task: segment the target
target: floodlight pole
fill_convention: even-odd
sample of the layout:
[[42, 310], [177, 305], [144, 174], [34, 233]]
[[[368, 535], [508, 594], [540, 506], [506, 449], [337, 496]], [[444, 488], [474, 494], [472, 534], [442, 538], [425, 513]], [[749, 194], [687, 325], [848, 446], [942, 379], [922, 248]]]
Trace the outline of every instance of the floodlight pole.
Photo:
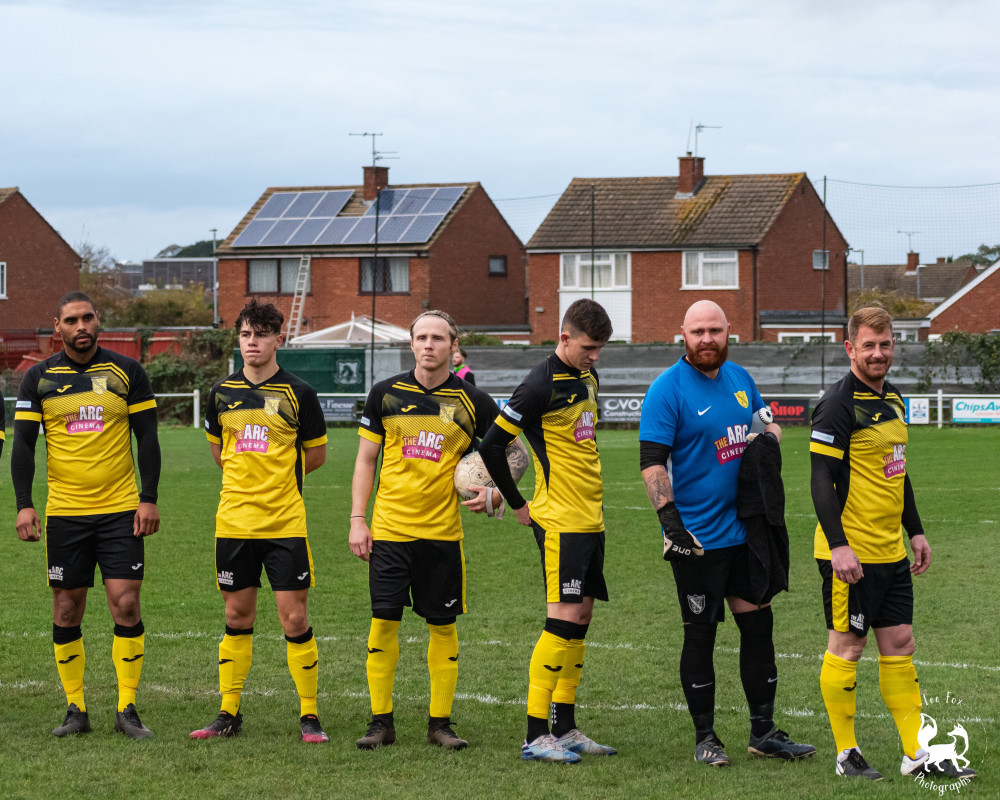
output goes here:
[[595, 242], [596, 236], [595, 229], [595, 209], [596, 205], [595, 196], [595, 186], [592, 182], [591, 187], [591, 299], [595, 300], [595, 271], [596, 249]]
[[821, 337], [820, 341], [821, 351], [821, 392], [825, 390], [825, 292], [826, 274], [829, 269], [829, 259], [826, 242], [827, 230], [827, 212], [826, 208], [827, 200], [827, 176], [823, 177], [823, 185], [822, 212], [823, 215], [822, 226], [821, 284]]
[[219, 326], [218, 311], [218, 260], [216, 254], [217, 228], [211, 229], [213, 236], [213, 252], [212, 250], [213, 259], [213, 327]]

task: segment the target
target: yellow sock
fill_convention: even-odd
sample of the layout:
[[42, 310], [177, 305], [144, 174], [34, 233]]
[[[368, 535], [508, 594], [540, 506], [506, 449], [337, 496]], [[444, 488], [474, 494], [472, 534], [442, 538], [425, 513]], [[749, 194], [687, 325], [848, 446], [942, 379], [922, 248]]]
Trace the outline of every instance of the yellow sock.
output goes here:
[[430, 676], [430, 703], [429, 716], [434, 717], [450, 717], [458, 677], [458, 653], [459, 647], [456, 623], [445, 625], [428, 625], [430, 636], [427, 654], [428, 669]]
[[917, 675], [911, 656], [883, 656], [879, 655], [879, 682], [882, 696], [893, 717], [899, 733], [904, 753], [912, 759], [919, 748], [918, 735], [921, 723], [921, 713], [922, 703]]
[[563, 668], [558, 674], [558, 680], [552, 695], [552, 703], [574, 704], [576, 692], [580, 682], [586, 647], [585, 639], [573, 639], [568, 642]]
[[84, 700], [83, 680], [85, 664], [85, 653], [82, 637], [71, 642], [64, 644], [54, 643], [54, 649], [57, 668], [67, 699], [67, 704], [76, 704], [81, 711], [86, 711], [86, 706]]
[[824, 656], [820, 679], [820, 686], [838, 752], [857, 747], [854, 725], [854, 718], [856, 710], [857, 678], [857, 662], [846, 660], [827, 651]]
[[548, 720], [553, 693], [566, 660], [566, 655], [570, 640], [555, 635], [544, 629], [532, 653], [529, 669], [529, 683], [527, 709], [527, 716]]
[[393, 692], [394, 676], [399, 654], [398, 635], [399, 621], [372, 618], [368, 643], [368, 655], [366, 663], [366, 669], [373, 715], [390, 713], [393, 709]]
[[309, 635], [308, 641], [300, 642], [291, 641], [286, 639], [288, 665], [300, 699], [300, 716], [317, 715], [318, 673], [318, 646], [310, 628], [305, 635]]
[[244, 683], [252, 663], [253, 633], [244, 633], [233, 635], [227, 632], [219, 644], [219, 663], [220, 691], [222, 695], [221, 710], [233, 715], [239, 711]]
[[118, 680], [118, 711], [124, 711], [127, 705], [135, 702], [136, 694], [141, 674], [144, 657], [144, 632], [131, 638], [117, 635], [113, 636], [112, 657]]

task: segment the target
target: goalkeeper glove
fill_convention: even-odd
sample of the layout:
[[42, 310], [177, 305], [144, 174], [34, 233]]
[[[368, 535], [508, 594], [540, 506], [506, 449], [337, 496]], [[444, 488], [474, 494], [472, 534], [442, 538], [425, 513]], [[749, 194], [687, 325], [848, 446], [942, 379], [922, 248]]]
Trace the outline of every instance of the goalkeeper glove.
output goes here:
[[664, 547], [663, 558], [668, 561], [685, 559], [694, 556], [701, 556], [705, 553], [702, 545], [694, 535], [685, 529], [679, 513], [674, 502], [670, 501], [657, 511], [663, 531], [663, 537]]

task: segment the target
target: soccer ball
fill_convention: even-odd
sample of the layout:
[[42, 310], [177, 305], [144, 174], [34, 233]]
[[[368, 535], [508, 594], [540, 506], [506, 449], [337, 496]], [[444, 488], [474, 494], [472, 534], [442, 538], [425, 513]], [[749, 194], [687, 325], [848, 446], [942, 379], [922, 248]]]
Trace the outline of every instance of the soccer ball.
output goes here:
[[495, 485], [486, 468], [479, 453], [474, 450], [461, 458], [455, 470], [454, 477], [455, 489], [462, 498], [468, 500], [475, 498], [477, 494], [467, 488], [471, 485], [494, 487]]
[[765, 426], [773, 422], [773, 415], [771, 411], [767, 406], [763, 406], [762, 408], [758, 410], [757, 415], [762, 422]]

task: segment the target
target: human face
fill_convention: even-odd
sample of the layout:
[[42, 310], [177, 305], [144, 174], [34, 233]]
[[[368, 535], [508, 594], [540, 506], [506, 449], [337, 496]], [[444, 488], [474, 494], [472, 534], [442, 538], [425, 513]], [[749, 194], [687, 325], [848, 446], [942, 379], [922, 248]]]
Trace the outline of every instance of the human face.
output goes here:
[[442, 317], [431, 315], [419, 318], [413, 328], [411, 336], [411, 349], [414, 354], [417, 367], [430, 372], [434, 372], [447, 367], [451, 363], [458, 346], [458, 341], [452, 339], [449, 325]]
[[877, 332], [867, 326], [860, 326], [854, 341], [845, 341], [845, 347], [851, 362], [851, 369], [859, 379], [874, 388], [880, 389], [892, 364], [894, 341], [891, 328], [887, 327], [883, 332]]
[[582, 333], [573, 335], [564, 330], [560, 336], [560, 345], [557, 354], [565, 363], [583, 372], [591, 369], [598, 360], [600, 352], [606, 342], [592, 339], [589, 335]]
[[688, 361], [692, 366], [706, 374], [715, 374], [728, 357], [728, 341], [730, 326], [721, 310], [706, 305], [702, 307], [692, 307], [685, 318], [682, 329]]
[[267, 331], [255, 331], [248, 322], [244, 321], [241, 326], [238, 336], [240, 351], [245, 364], [255, 369], [267, 366], [272, 363], [276, 363], [276, 352], [283, 339], [283, 335]]
[[464, 359], [460, 351], [455, 350], [452, 355], [451, 362], [453, 367], [458, 368], [464, 363]]
[[56, 318], [54, 322], [56, 328], [59, 332], [67, 352], [71, 357], [75, 355], [80, 356], [85, 360], [95, 352], [100, 322], [98, 315], [90, 302], [71, 302], [63, 306], [60, 317]]

